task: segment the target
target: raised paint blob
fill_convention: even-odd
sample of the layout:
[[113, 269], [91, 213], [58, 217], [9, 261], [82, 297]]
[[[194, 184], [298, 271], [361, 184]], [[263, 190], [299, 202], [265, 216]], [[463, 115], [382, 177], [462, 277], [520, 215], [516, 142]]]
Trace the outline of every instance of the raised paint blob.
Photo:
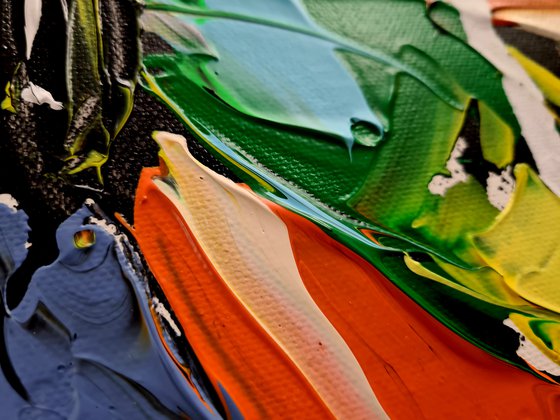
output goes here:
[[[15, 309], [7, 309], [3, 322], [3, 343], [6, 353], [2, 360], [3, 372], [14, 372], [7, 378], [19, 393], [18, 403], [4, 408], [3, 414], [11, 418], [71, 418], [109, 418], [126, 415], [132, 418], [175, 417], [218, 418], [210, 400], [203, 400], [204, 390], [198, 389], [185, 375], [186, 370], [170, 352], [162, 336], [159, 318], [150, 309], [148, 290], [137, 258], [125, 238], [117, 233], [116, 228], [84, 206], [60, 226], [56, 234], [60, 253], [55, 262], [35, 272], [23, 299]], [[19, 255], [25, 251], [26, 228], [24, 212], [9, 209], [12, 220], [0, 217], [0, 236], [11, 239], [12, 246], [20, 245], [13, 264], [22, 263]], [[10, 270], [2, 280], [9, 280]], [[5, 207], [0, 205], [0, 215]]]

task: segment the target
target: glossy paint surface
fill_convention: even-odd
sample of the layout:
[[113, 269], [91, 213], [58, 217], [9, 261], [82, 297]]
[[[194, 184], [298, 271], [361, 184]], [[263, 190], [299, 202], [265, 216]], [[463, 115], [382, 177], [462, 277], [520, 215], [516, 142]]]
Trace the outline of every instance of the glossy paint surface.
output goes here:
[[550, 1], [296, 0], [147, 0], [143, 6], [133, 1], [0, 1], [0, 81], [2, 85], [0, 143], [0, 274], [2, 298], [0, 401], [12, 418], [450, 418], [551, 418], [558, 409], [560, 293], [556, 280], [559, 273], [560, 111], [557, 6]]

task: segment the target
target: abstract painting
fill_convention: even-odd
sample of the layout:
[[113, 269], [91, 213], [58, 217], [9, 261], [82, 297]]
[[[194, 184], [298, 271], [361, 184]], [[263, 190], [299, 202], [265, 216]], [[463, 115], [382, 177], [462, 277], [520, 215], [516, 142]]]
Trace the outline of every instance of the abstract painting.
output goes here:
[[0, 419], [199, 419], [338, 418], [342, 419], [557, 418], [560, 408], [560, 3], [555, 0], [99, 0], [0, 0]]

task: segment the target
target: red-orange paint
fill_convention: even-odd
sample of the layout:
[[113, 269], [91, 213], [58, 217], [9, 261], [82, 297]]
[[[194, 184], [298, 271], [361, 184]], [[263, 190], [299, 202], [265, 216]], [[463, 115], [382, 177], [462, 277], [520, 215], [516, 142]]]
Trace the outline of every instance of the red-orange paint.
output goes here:
[[300, 275], [313, 298], [350, 347], [364, 371], [380, 403], [391, 418], [428, 418], [432, 419], [465, 418], [546, 418], [560, 412], [560, 387], [542, 381], [489, 355], [451, 332], [414, 303], [365, 260], [328, 236], [311, 222], [270, 202], [266, 203], [287, 225]]
[[[523, 418], [552, 417], [560, 407], [560, 389], [491, 356], [449, 331], [415, 304], [365, 260], [328, 236], [311, 222], [270, 202], [263, 200], [287, 225], [297, 265], [305, 285], [314, 300], [352, 350], [385, 411], [391, 418]], [[278, 417], [326, 418], [331, 414], [300, 372], [239, 302], [213, 268], [175, 207], [151, 181], [160, 172], [156, 169], [147, 169], [142, 172], [135, 205], [135, 235], [150, 266], [205, 370], [219, 393], [218, 383], [224, 387], [247, 418]]]
[[134, 214], [134, 234], [151, 270], [156, 278], [203, 367], [220, 396], [219, 384], [223, 386], [246, 418], [296, 417], [301, 418], [331, 418], [330, 412], [300, 372], [239, 302], [211, 265], [176, 208], [152, 182], [152, 178], [160, 174], [159, 169], [143, 169], [136, 195]]

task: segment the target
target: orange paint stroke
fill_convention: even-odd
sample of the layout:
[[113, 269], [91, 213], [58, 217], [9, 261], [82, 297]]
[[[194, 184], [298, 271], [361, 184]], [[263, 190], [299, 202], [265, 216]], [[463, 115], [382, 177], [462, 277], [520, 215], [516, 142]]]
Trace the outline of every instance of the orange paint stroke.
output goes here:
[[[351, 349], [383, 407], [391, 418], [552, 418], [560, 408], [560, 389], [489, 355], [454, 334], [421, 309], [365, 260], [331, 238], [311, 222], [262, 198], [265, 204], [286, 224], [299, 272], [310, 295]], [[221, 395], [218, 383], [226, 389], [246, 418], [288, 417], [317, 418], [330, 417], [330, 412], [297, 368], [254, 319], [215, 271], [173, 203], [153, 184], [152, 179], [160, 174], [158, 169], [144, 169], [135, 201], [135, 235], [147, 261], [217, 392]]]
[[245, 418], [332, 418], [330, 412], [302, 374], [282, 350], [265, 332], [227, 286], [214, 269], [174, 205], [153, 183], [152, 178], [161, 175], [158, 168], [143, 169], [136, 194], [134, 213], [134, 234], [150, 268], [160, 285], [186, 336], [218, 394], [222, 396], [219, 385], [223, 386]]
[[296, 261], [305, 285], [317, 304], [352, 350], [386, 413], [393, 419], [424, 418], [434, 419], [463, 418], [549, 418], [560, 411], [560, 389], [489, 355], [450, 331], [424, 311], [365, 260], [331, 238], [310, 221], [270, 202], [263, 200], [287, 224]]

